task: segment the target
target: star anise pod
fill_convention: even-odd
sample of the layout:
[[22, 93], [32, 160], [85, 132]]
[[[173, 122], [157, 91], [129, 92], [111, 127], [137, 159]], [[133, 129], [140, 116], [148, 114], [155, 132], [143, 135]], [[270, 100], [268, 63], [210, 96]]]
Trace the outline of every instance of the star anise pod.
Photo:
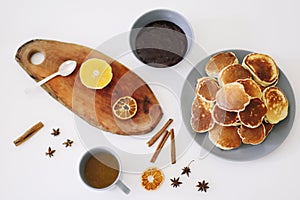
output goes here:
[[55, 129], [51, 129], [54, 131], [51, 133], [51, 135], [56, 136], [57, 136], [61, 133], [60, 132], [59, 128]]
[[201, 181], [203, 182], [198, 182], [198, 185], [195, 186], [199, 188], [198, 191], [204, 192], [202, 191], [207, 192], [208, 187], [209, 189], [208, 182], [205, 182], [205, 180]]
[[52, 150], [51, 147], [49, 147], [47, 153], [46, 151], [45, 155], [50, 157], [51, 159], [52, 155], [53, 157], [56, 150]]
[[188, 166], [184, 167], [182, 170], [181, 176], [182, 175], [186, 174], [189, 178], [189, 173], [191, 173], [191, 171], [190, 166], [189, 168], [190, 164], [195, 160], [190, 161], [190, 163], [188, 165]]
[[73, 141], [69, 139], [67, 139], [67, 141], [62, 144], [66, 146], [64, 147], [71, 147], [73, 143]]
[[178, 180], [180, 179], [179, 176], [176, 180], [175, 176], [173, 179], [170, 179], [172, 183], [171, 182], [171, 186], [173, 186], [173, 188], [176, 188], [180, 186], [180, 184], [181, 184], [183, 183]]

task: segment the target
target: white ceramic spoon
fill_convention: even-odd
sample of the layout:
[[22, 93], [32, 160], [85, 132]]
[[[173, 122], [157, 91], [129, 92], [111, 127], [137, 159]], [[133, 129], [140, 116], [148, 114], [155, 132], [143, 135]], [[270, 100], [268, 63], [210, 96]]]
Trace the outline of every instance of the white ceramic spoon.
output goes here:
[[37, 83], [35, 87], [31, 88], [27, 88], [25, 91], [25, 93], [29, 93], [30, 92], [36, 88], [42, 85], [53, 78], [60, 75], [61, 76], [67, 76], [71, 74], [75, 69], [77, 64], [76, 61], [72, 60], [68, 60], [64, 62], [60, 65], [60, 66], [57, 72], [54, 73], [49, 76], [38, 82]]

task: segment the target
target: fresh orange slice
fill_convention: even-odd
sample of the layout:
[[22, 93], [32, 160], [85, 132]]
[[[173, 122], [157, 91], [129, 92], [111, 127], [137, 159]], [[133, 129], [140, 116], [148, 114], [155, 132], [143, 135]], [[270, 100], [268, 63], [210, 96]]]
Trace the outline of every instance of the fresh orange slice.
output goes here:
[[113, 76], [111, 66], [105, 61], [100, 59], [94, 58], [86, 60], [82, 65], [81, 65], [79, 74], [82, 84], [91, 89], [102, 89], [108, 85], [111, 81]]
[[123, 120], [129, 119], [133, 117], [136, 114], [137, 110], [137, 104], [135, 99], [129, 96], [125, 96], [118, 99], [113, 106], [113, 112], [116, 117]]
[[162, 183], [164, 179], [164, 176], [161, 170], [157, 168], [150, 168], [146, 170], [145, 170], [142, 175], [141, 177], [142, 185], [145, 189], [149, 191], [152, 190], [156, 190]]

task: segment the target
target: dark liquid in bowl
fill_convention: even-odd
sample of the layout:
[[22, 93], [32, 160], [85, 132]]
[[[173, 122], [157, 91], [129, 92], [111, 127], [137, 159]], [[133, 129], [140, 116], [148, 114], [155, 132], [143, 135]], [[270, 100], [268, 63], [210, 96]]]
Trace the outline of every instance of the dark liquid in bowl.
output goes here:
[[183, 58], [186, 53], [187, 49], [187, 40], [186, 36], [184, 32], [180, 27], [173, 23], [169, 21], [155, 21], [143, 27], [136, 37], [134, 54], [143, 62], [148, 65], [155, 67], [167, 67], [172, 66], [180, 62]]
[[85, 178], [87, 183], [91, 186], [95, 188], [105, 188], [109, 186], [114, 183], [114, 181], [118, 178], [119, 172], [119, 166], [118, 161], [112, 154], [104, 152], [100, 152], [102, 153], [97, 153], [90, 157], [87, 162], [86, 165], [84, 172]]

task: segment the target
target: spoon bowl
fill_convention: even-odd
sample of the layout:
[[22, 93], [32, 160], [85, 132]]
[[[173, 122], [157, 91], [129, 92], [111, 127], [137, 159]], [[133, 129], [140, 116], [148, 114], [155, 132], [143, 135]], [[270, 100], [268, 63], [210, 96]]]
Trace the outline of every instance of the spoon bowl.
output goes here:
[[59, 75], [63, 76], [67, 76], [71, 74], [75, 69], [77, 64], [76, 61], [72, 60], [68, 60], [64, 62], [60, 65], [60, 66], [58, 70]]

